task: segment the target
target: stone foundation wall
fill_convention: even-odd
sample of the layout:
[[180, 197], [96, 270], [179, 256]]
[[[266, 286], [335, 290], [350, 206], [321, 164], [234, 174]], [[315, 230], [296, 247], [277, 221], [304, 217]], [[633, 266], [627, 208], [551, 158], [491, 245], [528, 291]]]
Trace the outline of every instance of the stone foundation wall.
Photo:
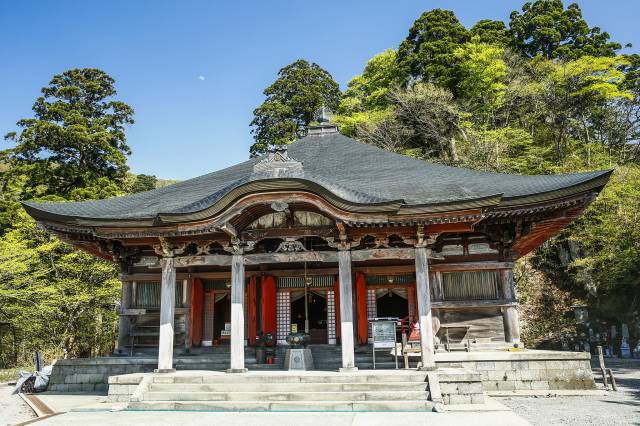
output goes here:
[[483, 385], [481, 381], [481, 375], [477, 373], [461, 369], [440, 368], [437, 372], [442, 400], [443, 403], [448, 405], [463, 404], [480, 404], [484, 403]]
[[108, 381], [108, 401], [113, 402], [131, 402], [131, 397], [138, 388], [144, 376], [143, 372], [137, 374], [130, 374], [115, 376], [111, 376]]
[[544, 390], [566, 390], [595, 389], [595, 384], [590, 363], [590, 354], [586, 353], [546, 351], [524, 351], [516, 352], [450, 353], [448, 358], [437, 360], [438, 367], [461, 367], [480, 374], [484, 391]]
[[157, 361], [153, 359], [127, 358], [115, 358], [104, 357], [100, 358], [72, 359], [59, 360], [54, 364], [47, 391], [58, 392], [85, 392], [108, 393], [108, 380], [110, 376], [133, 373], [152, 372], [157, 365]]

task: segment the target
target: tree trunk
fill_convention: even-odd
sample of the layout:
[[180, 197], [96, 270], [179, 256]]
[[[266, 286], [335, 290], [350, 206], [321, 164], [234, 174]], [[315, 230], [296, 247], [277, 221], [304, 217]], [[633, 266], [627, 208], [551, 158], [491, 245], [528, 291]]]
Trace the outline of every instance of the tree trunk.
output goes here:
[[457, 163], [459, 160], [457, 153], [456, 145], [454, 137], [449, 138], [449, 153], [451, 160], [453, 163]]

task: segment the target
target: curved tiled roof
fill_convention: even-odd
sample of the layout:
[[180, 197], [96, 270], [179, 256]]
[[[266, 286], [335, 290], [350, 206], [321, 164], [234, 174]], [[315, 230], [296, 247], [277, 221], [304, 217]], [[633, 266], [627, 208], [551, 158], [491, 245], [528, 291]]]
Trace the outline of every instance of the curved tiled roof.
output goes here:
[[169, 186], [133, 195], [102, 200], [67, 203], [24, 203], [26, 209], [36, 218], [65, 219], [125, 220], [130, 221], [154, 219], [159, 216], [184, 216], [211, 208], [236, 191], [254, 191], [283, 188], [301, 188], [333, 197], [343, 205], [366, 206], [382, 205], [411, 206], [463, 205], [468, 202], [499, 196], [501, 206], [528, 203], [571, 194], [572, 187], [575, 191], [600, 187], [606, 183], [610, 170], [575, 174], [524, 176], [481, 172], [435, 164], [384, 151], [376, 147], [358, 142], [337, 133], [307, 136], [288, 146], [288, 154], [291, 159], [302, 163], [302, 168], [295, 173], [270, 176], [257, 175], [253, 167], [265, 157], [256, 158], [230, 167]]

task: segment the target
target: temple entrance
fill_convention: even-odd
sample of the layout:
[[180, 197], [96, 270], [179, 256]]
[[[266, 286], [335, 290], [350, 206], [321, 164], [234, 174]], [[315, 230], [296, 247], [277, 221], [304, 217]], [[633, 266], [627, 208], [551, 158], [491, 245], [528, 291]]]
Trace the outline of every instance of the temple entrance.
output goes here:
[[214, 345], [217, 343], [229, 343], [230, 330], [227, 330], [227, 324], [231, 324], [231, 298], [228, 293], [224, 294], [216, 293], [215, 302], [213, 310], [213, 335]]
[[376, 289], [376, 311], [377, 317], [392, 317], [402, 319], [408, 317], [409, 311], [406, 289], [397, 288]]
[[[306, 299], [306, 315], [308, 315], [308, 329], [311, 339], [311, 343], [327, 343], [327, 298], [326, 291], [309, 290]], [[299, 332], [305, 331], [305, 295], [304, 291], [291, 292], [291, 324], [296, 325]]]

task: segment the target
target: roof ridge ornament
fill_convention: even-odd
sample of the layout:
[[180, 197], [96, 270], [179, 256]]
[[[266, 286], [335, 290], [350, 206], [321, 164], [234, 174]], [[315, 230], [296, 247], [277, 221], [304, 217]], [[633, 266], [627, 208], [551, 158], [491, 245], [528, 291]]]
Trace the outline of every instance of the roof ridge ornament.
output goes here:
[[326, 107], [323, 102], [321, 107], [314, 114], [314, 119], [319, 123], [316, 125], [311, 125], [307, 126], [307, 136], [323, 136], [328, 134], [332, 134], [339, 133], [338, 125], [330, 122], [330, 109]]
[[288, 156], [287, 145], [278, 145], [271, 148], [265, 157], [254, 165], [251, 180], [261, 179], [278, 178], [303, 177], [303, 163]]

